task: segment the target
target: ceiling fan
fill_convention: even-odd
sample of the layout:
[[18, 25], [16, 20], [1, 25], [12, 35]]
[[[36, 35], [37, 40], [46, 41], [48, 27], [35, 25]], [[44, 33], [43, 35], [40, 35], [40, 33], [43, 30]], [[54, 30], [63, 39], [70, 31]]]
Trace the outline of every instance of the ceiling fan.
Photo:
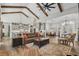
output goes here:
[[42, 3], [42, 6], [43, 4], [45, 11], [46, 9], [50, 11], [51, 11], [51, 8], [56, 8], [52, 6], [56, 3]]

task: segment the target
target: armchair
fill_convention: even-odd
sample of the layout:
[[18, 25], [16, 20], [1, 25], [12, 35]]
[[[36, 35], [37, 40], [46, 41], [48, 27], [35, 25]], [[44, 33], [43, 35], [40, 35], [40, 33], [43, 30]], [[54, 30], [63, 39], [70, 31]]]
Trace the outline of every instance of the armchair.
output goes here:
[[74, 41], [76, 34], [74, 33], [75, 34], [71, 34], [68, 36], [63, 38], [59, 38], [58, 41], [59, 44], [69, 45], [69, 47], [71, 43], [72, 43], [74, 47]]

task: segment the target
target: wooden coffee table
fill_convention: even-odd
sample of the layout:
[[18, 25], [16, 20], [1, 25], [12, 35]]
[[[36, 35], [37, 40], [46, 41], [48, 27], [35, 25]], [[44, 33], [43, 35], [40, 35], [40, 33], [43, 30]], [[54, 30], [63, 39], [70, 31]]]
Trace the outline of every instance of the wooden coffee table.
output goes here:
[[39, 48], [49, 43], [49, 39], [47, 38], [41, 38], [34, 40], [34, 45], [37, 45]]

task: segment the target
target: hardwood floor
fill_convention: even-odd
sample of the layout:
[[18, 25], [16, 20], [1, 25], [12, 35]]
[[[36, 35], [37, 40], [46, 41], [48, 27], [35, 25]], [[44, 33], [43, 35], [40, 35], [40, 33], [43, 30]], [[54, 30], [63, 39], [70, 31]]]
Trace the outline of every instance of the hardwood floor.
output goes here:
[[[74, 45], [76, 46], [72, 47], [72, 53], [70, 54], [74, 55], [78, 55], [79, 57], [79, 42], [77, 41], [73, 42], [76, 43]], [[50, 37], [50, 42], [52, 43], [56, 43], [57, 45], [58, 41], [57, 43], [58, 40], [57, 39], [59, 38], [55, 37]]]
[[[32, 44], [28, 44], [26, 46], [23, 46], [23, 47], [12, 48], [10, 45], [9, 42], [11, 43], [10, 41], [5, 43], [5, 46], [0, 47], [0, 56], [2, 55], [2, 56], [54, 56], [55, 55], [55, 56], [74, 55], [75, 56], [75, 55], [79, 55], [79, 42], [75, 42], [75, 46], [73, 48], [72, 47], [64, 46], [64, 45], [60, 45], [58, 44], [58, 40], [57, 40], [58, 38], [57, 37], [49, 37], [49, 44], [48, 44], [40, 48], [37, 46], [36, 45], [33, 45], [33, 43]], [[7, 45], [7, 46], [6, 45]], [[6, 47], [5, 46], [6, 46]], [[28, 47], [27, 46], [28, 46]], [[72, 48], [72, 49], [71, 49]]]

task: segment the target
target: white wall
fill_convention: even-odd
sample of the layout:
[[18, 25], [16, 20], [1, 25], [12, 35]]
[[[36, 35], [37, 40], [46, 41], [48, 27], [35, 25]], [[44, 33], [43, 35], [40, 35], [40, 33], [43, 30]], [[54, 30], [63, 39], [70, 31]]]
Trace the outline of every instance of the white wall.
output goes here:
[[[54, 19], [52, 20], [50, 21], [52, 22], [47, 22], [48, 26], [47, 30], [48, 28], [48, 31], [51, 31], [50, 27], [51, 28], [55, 27], [53, 28], [55, 29], [51, 29], [53, 30], [58, 33], [58, 28], [62, 28], [64, 26], [60, 25], [65, 22], [66, 19], [69, 23], [70, 21], [74, 23], [75, 24], [71, 24], [71, 27], [68, 27], [67, 30], [71, 28], [73, 30], [71, 31], [77, 33], [78, 31], [78, 24], [79, 22], [78, 17], [78, 13], [73, 13], [71, 14], [65, 15]], [[78, 36], [77, 37], [78, 33], [76, 36], [76, 39], [74, 40], [77, 40]], [[62, 32], [64, 30], [59, 30]], [[55, 20], [56, 20], [56, 21], [55, 22]], [[57, 22], [57, 20], [58, 20], [58, 21]]]
[[[77, 4], [70, 4], [70, 5], [69, 4], [67, 5], [67, 4], [63, 5], [64, 7], [66, 7], [66, 8], [64, 8], [64, 11], [61, 13], [61, 12], [50, 13], [48, 17], [45, 16], [40, 17], [40, 19], [38, 20], [28, 11], [26, 9], [21, 9], [21, 10], [20, 9], [9, 9], [9, 8], [8, 9], [2, 9], [2, 11], [18, 11], [19, 10], [19, 11], [22, 11], [28, 15], [29, 15], [29, 18], [26, 17], [23, 15], [19, 13], [18, 14], [6, 14], [6, 15], [1, 15], [1, 19], [3, 22], [9, 22], [12, 23], [12, 22], [16, 22], [16, 23], [25, 23], [25, 24], [29, 23], [29, 24], [33, 24], [34, 23], [34, 19], [36, 19], [37, 21], [36, 22], [39, 23], [39, 22], [43, 22], [46, 23], [47, 26], [47, 31], [55, 31], [58, 32], [58, 28], [61, 27], [61, 23], [63, 23], [65, 19], [69, 20], [69, 21], [72, 21], [75, 22], [75, 27], [76, 29], [74, 29], [74, 31], [77, 31], [77, 28], [78, 28], [78, 23], [79, 23], [79, 20], [78, 20], [78, 14], [77, 13], [78, 13], [78, 7]], [[68, 6], [71, 6], [71, 8], [67, 8]], [[54, 28], [54, 30], [52, 30]], [[33, 10], [34, 10], [34, 9]], [[34, 11], [35, 12], [35, 11]], [[53, 12], [53, 11], [52, 12]]]

